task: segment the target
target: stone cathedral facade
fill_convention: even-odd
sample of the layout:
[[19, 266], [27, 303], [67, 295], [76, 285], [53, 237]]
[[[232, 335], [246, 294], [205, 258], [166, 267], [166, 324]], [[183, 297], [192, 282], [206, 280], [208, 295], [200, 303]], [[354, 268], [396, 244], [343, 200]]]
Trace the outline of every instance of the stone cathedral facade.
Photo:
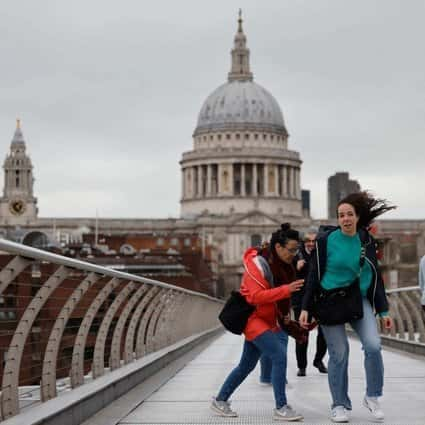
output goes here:
[[280, 106], [274, 97], [264, 88], [255, 82], [250, 67], [250, 55], [240, 16], [231, 57], [231, 69], [228, 75], [228, 81], [221, 85], [208, 96], [201, 108], [196, 127], [193, 134], [193, 151], [184, 153], [181, 162], [183, 184], [181, 206], [182, 216], [189, 214], [201, 214], [224, 215], [235, 213], [244, 213], [255, 210], [267, 212], [268, 215], [302, 217], [300, 176], [301, 162], [299, 153], [288, 148], [288, 135]]

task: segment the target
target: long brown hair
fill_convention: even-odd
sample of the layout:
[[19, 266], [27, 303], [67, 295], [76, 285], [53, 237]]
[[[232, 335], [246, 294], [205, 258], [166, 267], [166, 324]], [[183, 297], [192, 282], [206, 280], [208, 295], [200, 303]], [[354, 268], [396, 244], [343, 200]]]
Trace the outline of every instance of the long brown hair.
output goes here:
[[357, 226], [358, 228], [363, 227], [368, 228], [374, 219], [388, 211], [397, 208], [393, 205], [389, 205], [388, 200], [375, 198], [367, 191], [358, 192], [350, 194], [338, 202], [337, 209], [342, 204], [348, 204], [353, 207], [359, 219]]

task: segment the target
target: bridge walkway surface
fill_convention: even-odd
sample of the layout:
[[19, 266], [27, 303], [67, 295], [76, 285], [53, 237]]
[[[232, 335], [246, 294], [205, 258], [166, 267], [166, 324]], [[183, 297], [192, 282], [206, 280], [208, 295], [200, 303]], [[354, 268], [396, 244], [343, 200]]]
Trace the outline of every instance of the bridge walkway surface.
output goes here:
[[[167, 368], [137, 387], [85, 422], [84, 425], [211, 424], [269, 424], [282, 422], [272, 421], [272, 411], [274, 406], [272, 388], [258, 385], [259, 366], [236, 391], [232, 398], [232, 407], [240, 415], [236, 418], [223, 418], [215, 415], [209, 408], [211, 397], [217, 393], [226, 376], [239, 360], [243, 338], [225, 333], [204, 345], [191, 357], [180, 358], [180, 365], [167, 377]], [[384, 396], [380, 401], [386, 416], [385, 424], [425, 425], [425, 358], [420, 356], [384, 348], [385, 379]], [[330, 395], [326, 375], [309, 365], [306, 377], [297, 377], [294, 341], [291, 337], [288, 349], [288, 373], [289, 387], [287, 391], [288, 402], [303, 415], [305, 424], [329, 424]], [[353, 407], [350, 417], [350, 424], [372, 424], [368, 411], [361, 405], [365, 389], [362, 346], [356, 338], [350, 338], [350, 368], [349, 375], [350, 391]], [[313, 358], [314, 344], [309, 343], [309, 359]], [[315, 342], [315, 334], [310, 341]]]

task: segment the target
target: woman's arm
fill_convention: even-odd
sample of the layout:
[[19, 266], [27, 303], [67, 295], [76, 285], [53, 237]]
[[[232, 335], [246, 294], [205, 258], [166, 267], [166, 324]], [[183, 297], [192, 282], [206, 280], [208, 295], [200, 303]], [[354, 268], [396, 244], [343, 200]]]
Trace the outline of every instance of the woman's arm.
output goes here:
[[297, 280], [287, 285], [283, 285], [275, 288], [267, 289], [262, 287], [253, 279], [248, 275], [244, 282], [243, 288], [241, 288], [241, 293], [245, 296], [248, 303], [255, 305], [261, 304], [270, 303], [286, 298], [290, 297], [292, 292], [295, 292], [300, 290], [304, 283], [304, 280]]

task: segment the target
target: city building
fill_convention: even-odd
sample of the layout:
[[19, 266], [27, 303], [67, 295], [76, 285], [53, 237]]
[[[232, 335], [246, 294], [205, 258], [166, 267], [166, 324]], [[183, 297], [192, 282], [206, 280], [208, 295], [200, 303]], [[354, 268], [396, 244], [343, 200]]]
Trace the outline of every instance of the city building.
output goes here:
[[360, 184], [354, 180], [350, 180], [348, 172], [338, 172], [328, 178], [328, 218], [332, 219], [336, 218], [337, 205], [339, 201], [351, 193], [359, 192], [361, 189]]

